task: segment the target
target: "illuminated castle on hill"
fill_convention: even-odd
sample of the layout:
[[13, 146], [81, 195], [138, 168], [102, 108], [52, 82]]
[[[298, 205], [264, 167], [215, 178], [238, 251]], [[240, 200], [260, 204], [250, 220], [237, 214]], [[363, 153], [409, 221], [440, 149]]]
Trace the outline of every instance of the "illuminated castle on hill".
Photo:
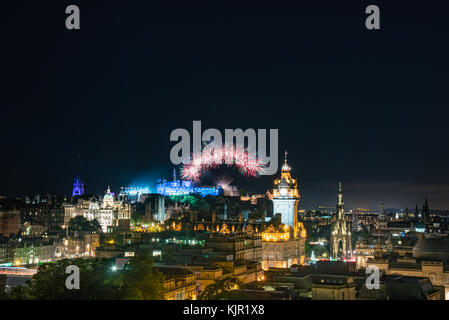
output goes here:
[[173, 181], [161, 180], [159, 179], [157, 182], [156, 193], [167, 196], [180, 195], [185, 195], [193, 193], [199, 193], [202, 197], [209, 195], [213, 196], [217, 196], [223, 194], [223, 188], [215, 186], [208, 187], [202, 186], [198, 186], [194, 181], [188, 180], [178, 180], [176, 174], [176, 168], [173, 171]]

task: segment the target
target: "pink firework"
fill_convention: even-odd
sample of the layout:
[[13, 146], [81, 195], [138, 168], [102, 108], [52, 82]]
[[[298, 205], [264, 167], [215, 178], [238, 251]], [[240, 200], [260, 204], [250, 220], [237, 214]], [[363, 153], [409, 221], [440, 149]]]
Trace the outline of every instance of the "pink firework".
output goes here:
[[183, 166], [181, 173], [182, 178], [192, 180], [198, 180], [202, 172], [223, 164], [230, 166], [235, 165], [243, 175], [255, 177], [259, 176], [263, 170], [262, 164], [257, 160], [256, 155], [237, 145], [227, 146], [222, 146], [211, 149], [203, 148], [202, 152], [194, 155], [191, 162]]

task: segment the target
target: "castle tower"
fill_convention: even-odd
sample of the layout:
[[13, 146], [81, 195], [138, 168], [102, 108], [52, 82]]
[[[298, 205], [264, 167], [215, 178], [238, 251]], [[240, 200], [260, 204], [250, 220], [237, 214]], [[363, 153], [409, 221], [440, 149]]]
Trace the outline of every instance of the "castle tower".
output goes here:
[[72, 194], [73, 198], [75, 196], [80, 196], [84, 194], [84, 185], [80, 177], [78, 175], [75, 179], [73, 186]]
[[331, 227], [331, 257], [334, 259], [347, 259], [352, 256], [351, 239], [351, 233], [348, 226], [347, 222], [345, 221], [344, 204], [342, 190], [341, 181], [339, 184], [338, 192], [337, 213]]
[[298, 219], [298, 205], [300, 196], [298, 190], [297, 179], [292, 178], [291, 173], [291, 169], [287, 163], [287, 152], [285, 152], [285, 159], [281, 169], [281, 178], [274, 181], [273, 196], [273, 215], [280, 214], [281, 216], [281, 223], [288, 225], [295, 230], [297, 229]]

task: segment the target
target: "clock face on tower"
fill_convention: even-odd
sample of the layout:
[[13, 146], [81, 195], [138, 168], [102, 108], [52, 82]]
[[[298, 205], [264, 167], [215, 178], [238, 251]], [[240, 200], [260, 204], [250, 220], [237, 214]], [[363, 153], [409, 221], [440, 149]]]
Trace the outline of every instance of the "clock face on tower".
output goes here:
[[287, 190], [286, 188], [281, 188], [280, 191], [280, 195], [282, 196], [286, 196], [288, 191]]

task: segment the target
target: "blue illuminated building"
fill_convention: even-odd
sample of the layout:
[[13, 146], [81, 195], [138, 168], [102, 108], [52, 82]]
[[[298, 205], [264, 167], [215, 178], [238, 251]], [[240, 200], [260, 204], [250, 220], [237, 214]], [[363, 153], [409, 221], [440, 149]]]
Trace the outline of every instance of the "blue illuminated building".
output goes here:
[[121, 192], [120, 190], [119, 197], [121, 198], [125, 196], [126, 196], [131, 202], [140, 201], [140, 197], [145, 194], [150, 194], [151, 192], [150, 188], [147, 186], [139, 187], [135, 187], [132, 186], [128, 187], [122, 187]]
[[84, 193], [84, 185], [80, 177], [78, 175], [75, 180], [73, 189], [72, 194], [72, 196], [82, 196]]
[[204, 197], [208, 195], [217, 196], [223, 194], [223, 189], [218, 186], [201, 186], [197, 185], [194, 181], [188, 180], [178, 180], [176, 176], [176, 169], [174, 169], [173, 176], [173, 181], [161, 180], [160, 178], [157, 182], [157, 193], [165, 196], [182, 195], [197, 193]]

